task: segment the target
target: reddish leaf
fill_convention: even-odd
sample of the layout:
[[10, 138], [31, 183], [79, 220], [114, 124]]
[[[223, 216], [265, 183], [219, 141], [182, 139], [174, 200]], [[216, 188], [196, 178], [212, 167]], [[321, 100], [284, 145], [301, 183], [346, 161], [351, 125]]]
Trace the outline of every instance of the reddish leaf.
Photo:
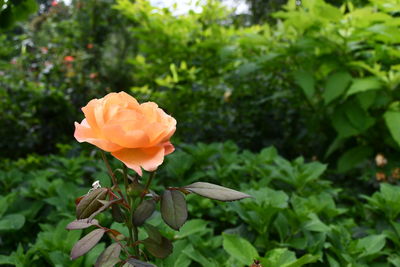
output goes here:
[[83, 196], [81, 196], [75, 199], [75, 203], [77, 206], [80, 202], [85, 196], [84, 194]]
[[124, 222], [125, 218], [119, 206], [120, 205], [115, 204], [113, 205], [112, 206], [112, 211], [111, 209], [112, 216], [115, 221], [120, 223]]
[[161, 214], [164, 221], [173, 229], [178, 230], [186, 222], [187, 218], [187, 208], [186, 201], [182, 193], [178, 191], [174, 190], [166, 190], [163, 194], [161, 200]]
[[113, 243], [104, 250], [100, 255], [97, 260], [95, 264], [95, 267], [112, 267], [117, 263], [120, 261], [119, 257], [121, 250], [121, 245], [117, 243]]
[[103, 205], [94, 212], [89, 216], [89, 219], [93, 219], [94, 217], [108, 208], [114, 204], [122, 201], [122, 199], [115, 199], [111, 201], [100, 200], [96, 200], [99, 202]]
[[197, 182], [190, 185], [184, 187], [184, 189], [188, 190], [188, 191], [199, 195], [205, 197], [212, 199], [223, 201], [231, 201], [238, 200], [251, 197], [250, 195], [231, 189], [217, 185], [209, 183], [201, 182]]
[[143, 225], [146, 220], [152, 215], [156, 208], [155, 201], [152, 199], [148, 200], [143, 201], [139, 206], [138, 206], [133, 215], [133, 223], [135, 226], [139, 226]]
[[76, 215], [78, 219], [83, 219], [87, 218], [104, 205], [97, 200], [103, 200], [106, 198], [108, 189], [106, 188], [98, 188], [87, 194], [79, 203], [76, 208]]
[[155, 227], [149, 224], [146, 224], [144, 227], [148, 235], [148, 239], [149, 238], [160, 244], [161, 244], [162, 240], [162, 236], [158, 229]]
[[104, 235], [105, 231], [104, 229], [96, 229], [89, 233], [76, 243], [72, 249], [71, 254], [70, 256], [72, 260], [77, 258], [83, 255], [89, 251], [99, 242], [103, 235]]
[[171, 241], [166, 238], [162, 236], [161, 238], [161, 242], [160, 243], [155, 240], [151, 238], [148, 238], [142, 241], [142, 242], [147, 250], [154, 256], [158, 258], [165, 258], [171, 254], [173, 250], [173, 247]]
[[84, 229], [94, 225], [98, 225], [98, 221], [94, 219], [92, 220], [85, 219], [81, 219], [79, 220], [75, 220], [70, 223], [66, 226], [66, 229], [69, 230]]
[[128, 260], [126, 264], [123, 265], [123, 267], [156, 267], [156, 266], [150, 263], [145, 262], [132, 258]]

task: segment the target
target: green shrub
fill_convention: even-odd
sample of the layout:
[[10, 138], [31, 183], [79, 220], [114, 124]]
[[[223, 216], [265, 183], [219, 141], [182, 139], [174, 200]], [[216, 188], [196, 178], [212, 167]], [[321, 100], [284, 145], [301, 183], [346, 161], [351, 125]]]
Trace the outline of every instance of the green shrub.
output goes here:
[[[172, 230], [163, 223], [160, 213], [156, 212], [148, 222], [159, 227], [165, 236], [174, 240], [175, 252], [164, 261], [156, 260], [157, 266], [248, 266], [255, 260], [259, 260], [265, 266], [276, 264], [291, 266], [376, 266], [380, 264], [392, 264], [387, 266], [399, 266], [397, 252], [400, 247], [399, 230], [399, 209], [397, 201], [400, 185], [381, 184], [379, 192], [370, 195], [362, 195], [353, 187], [351, 198], [347, 196], [348, 190], [321, 177], [327, 166], [315, 161], [306, 163], [302, 157], [291, 161], [279, 156], [275, 148], [266, 148], [257, 154], [240, 150], [233, 142], [190, 145], [182, 144], [167, 160], [164, 167], [160, 169], [155, 190], [162, 190], [166, 185], [182, 186], [196, 180], [207, 181], [242, 190], [254, 197], [234, 203], [220, 203], [192, 195], [188, 195], [189, 220], [179, 232]], [[67, 232], [64, 228], [74, 210], [74, 196], [85, 194], [93, 181], [99, 179], [103, 186], [109, 186], [110, 182], [100, 161], [84, 155], [78, 156], [79, 152], [68, 147], [63, 148], [65, 156], [31, 156], [23, 160], [3, 162], [0, 174], [0, 229], [1, 237], [0, 264], [13, 264], [17, 266], [33, 266], [54, 265], [91, 266], [107, 241], [103, 242], [87, 256], [69, 263], [68, 254], [73, 244], [80, 237], [80, 232]], [[123, 233], [125, 226], [115, 222], [111, 227]], [[102, 225], [107, 226], [112, 223], [105, 216], [99, 216]], [[112, 168], [120, 168], [120, 163], [115, 160]]]

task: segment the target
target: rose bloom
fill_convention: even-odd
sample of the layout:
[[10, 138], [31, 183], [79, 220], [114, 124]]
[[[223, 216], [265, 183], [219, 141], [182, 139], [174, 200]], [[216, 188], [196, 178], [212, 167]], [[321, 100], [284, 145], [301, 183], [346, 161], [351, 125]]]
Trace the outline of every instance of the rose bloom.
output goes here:
[[92, 99], [82, 110], [85, 115], [85, 119], [80, 123], [75, 122], [75, 138], [80, 142], [88, 142], [111, 154], [122, 162], [128, 167], [132, 169], [142, 176], [142, 168], [147, 171], [154, 171], [163, 161], [165, 156], [173, 152], [174, 148], [169, 140], [176, 130], [176, 120], [172, 117], [168, 115], [153, 102], [148, 102], [140, 104], [131, 96], [124, 92], [111, 93], [100, 99]]
[[64, 59], [65, 62], [73, 62], [74, 61], [74, 57], [72, 56], [65, 56]]

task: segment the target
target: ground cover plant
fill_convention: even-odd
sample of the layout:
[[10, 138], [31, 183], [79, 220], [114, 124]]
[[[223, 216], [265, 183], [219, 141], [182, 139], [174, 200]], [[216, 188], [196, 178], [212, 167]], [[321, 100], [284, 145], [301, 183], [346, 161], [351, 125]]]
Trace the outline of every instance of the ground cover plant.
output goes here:
[[[57, 1], [39, 1], [36, 7], [29, 1], [11, 1], [8, 8], [0, 8], [0, 18], [13, 9], [8, 25], [0, 25], [0, 266], [113, 266], [149, 264], [166, 267], [203, 266], [333, 266], [400, 266], [400, 159], [398, 155], [400, 141], [399, 78], [399, 1], [334, 1], [312, 0], [276, 2], [265, 17], [234, 14], [218, 1], [206, 1], [201, 11], [176, 16], [170, 9], [160, 9], [143, 0], [74, 0], [69, 6]], [[74, 141], [74, 121], [81, 122], [84, 117], [80, 109], [92, 99], [99, 99], [111, 92], [122, 92], [133, 96], [140, 102], [153, 101], [177, 120], [177, 130], [172, 139], [175, 151], [166, 157], [152, 182], [151, 195], [162, 198], [162, 192], [185, 192], [184, 187], [199, 181], [231, 188], [252, 196], [234, 203], [211, 200], [192, 193], [186, 195], [187, 221], [176, 230], [169, 227], [161, 208], [138, 217], [147, 218], [145, 226], [141, 225], [137, 240], [147, 240], [137, 246], [140, 250], [116, 256], [119, 249], [115, 242], [119, 233], [129, 238], [129, 225], [113, 206], [120, 201], [98, 148]], [[100, 183], [102, 190], [112, 187], [114, 195], [102, 204], [112, 206], [95, 216], [100, 228], [87, 222], [71, 223], [76, 220], [77, 196], [89, 196]], [[101, 240], [83, 255], [71, 261], [71, 250], [95, 230], [95, 237], [105, 229]], [[119, 187], [125, 195], [124, 170], [120, 161], [106, 155]], [[142, 169], [120, 157], [130, 168], [130, 177]], [[23, 3], [33, 8], [14, 17]], [[148, 181], [150, 174], [144, 173], [140, 181]], [[257, 1], [251, 1], [253, 10], [257, 10]], [[260, 3], [259, 10], [270, 9]], [[111, 263], [105, 264], [108, 255]]]
[[[327, 165], [317, 162], [305, 163], [301, 157], [290, 162], [279, 155], [274, 147], [266, 148], [256, 154], [249, 151], [241, 152], [233, 142], [211, 144], [183, 145], [170, 155], [164, 167], [159, 170], [155, 190], [159, 190], [167, 184], [182, 186], [200, 179], [212, 183], [218, 183], [228, 187], [235, 187], [252, 195], [254, 199], [243, 200], [239, 203], [219, 203], [193, 195], [187, 196], [189, 219], [179, 231], [172, 230], [163, 222], [160, 212], [156, 211], [149, 220], [150, 224], [159, 227], [165, 236], [172, 239], [175, 250], [165, 261], [155, 260], [156, 266], [249, 266], [255, 260], [259, 260], [263, 266], [302, 266], [308, 263], [317, 266], [399, 266], [399, 195], [399, 186], [382, 183], [377, 191], [369, 196], [359, 195], [349, 200], [342, 196], [344, 190], [325, 178]], [[91, 230], [68, 231], [64, 229], [74, 218], [70, 211], [75, 208], [73, 195], [64, 194], [71, 191], [85, 194], [94, 180], [99, 180], [104, 187], [112, 186], [98, 152], [90, 156], [70, 151], [68, 156], [36, 157], [9, 163], [1, 173], [2, 188], [1, 209], [3, 215], [0, 221], [3, 245], [0, 260], [1, 264], [13, 264], [19, 266], [92, 266], [103, 249], [111, 244], [109, 239], [104, 239], [87, 255], [70, 262], [69, 255], [74, 243]], [[108, 215], [102, 214], [97, 218], [101, 225], [128, 234], [121, 223], [113, 222]], [[110, 163], [117, 168], [121, 165], [115, 160]], [[21, 240], [15, 232], [25, 233]], [[41, 229], [39, 236], [31, 229]]]

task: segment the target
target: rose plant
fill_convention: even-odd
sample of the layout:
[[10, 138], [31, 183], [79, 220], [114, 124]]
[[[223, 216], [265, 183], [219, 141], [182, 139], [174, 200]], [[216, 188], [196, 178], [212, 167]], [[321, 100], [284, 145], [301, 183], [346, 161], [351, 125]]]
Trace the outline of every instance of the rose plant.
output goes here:
[[[161, 234], [156, 227], [146, 223], [156, 209], [159, 202], [162, 220], [174, 230], [178, 230], [186, 221], [188, 216], [185, 195], [192, 193], [208, 198], [223, 201], [232, 201], [246, 198], [250, 196], [241, 192], [210, 183], [196, 182], [189, 185], [178, 187], [168, 187], [160, 195], [149, 188], [155, 176], [155, 171], [163, 163], [164, 157], [174, 151], [174, 146], [169, 142], [176, 129], [176, 120], [168, 115], [153, 102], [139, 104], [136, 99], [124, 92], [107, 94], [104, 98], [91, 100], [82, 110], [85, 116], [81, 123], [75, 123], [75, 138], [80, 142], [88, 142], [100, 148], [102, 157], [105, 163], [112, 181], [112, 187], [103, 189], [98, 182], [93, 183], [93, 188], [85, 195], [76, 199], [76, 219], [67, 226], [67, 230], [82, 229], [93, 227], [94, 229], [75, 244], [71, 252], [71, 259], [79, 258], [90, 250], [107, 234], [114, 242], [101, 253], [96, 262], [95, 266], [155, 266], [146, 262], [149, 254], [157, 258], [166, 258], [173, 250], [172, 242]], [[107, 210], [111, 210], [112, 217], [117, 222], [124, 223], [129, 230], [129, 236], [125, 236], [116, 230], [101, 226], [98, 220], [94, 219], [96, 215]], [[104, 151], [108, 152], [123, 163], [123, 169], [112, 170]], [[124, 188], [121, 188], [116, 175], [118, 171], [122, 173]], [[139, 230], [145, 230], [148, 237], [143, 240], [139, 240]], [[145, 184], [142, 178], [143, 170], [150, 172]], [[129, 169], [134, 171], [133, 175], [129, 173]]]

